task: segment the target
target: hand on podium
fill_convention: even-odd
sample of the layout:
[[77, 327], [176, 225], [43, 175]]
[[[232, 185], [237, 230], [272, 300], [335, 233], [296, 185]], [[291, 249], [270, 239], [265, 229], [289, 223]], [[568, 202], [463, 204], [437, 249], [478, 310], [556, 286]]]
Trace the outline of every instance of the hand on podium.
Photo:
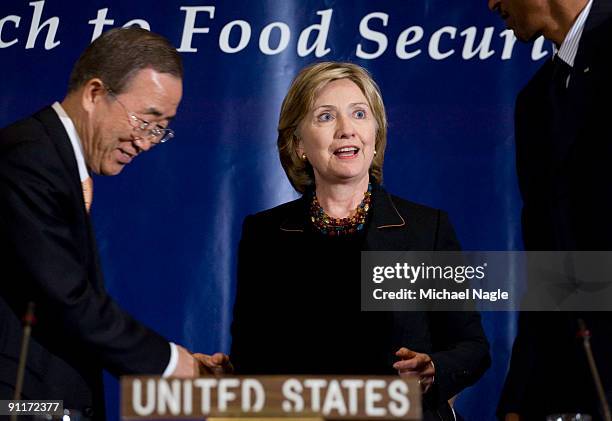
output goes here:
[[172, 372], [171, 377], [190, 378], [198, 377], [202, 375], [214, 375], [229, 374], [233, 372], [233, 367], [228, 356], [222, 353], [216, 353], [212, 355], [201, 354], [199, 353], [191, 354], [188, 350], [177, 344], [178, 356], [178, 361], [175, 370]]
[[394, 354], [401, 359], [392, 366], [399, 371], [398, 372], [401, 377], [417, 377], [423, 393], [426, 393], [434, 382], [435, 371], [435, 367], [429, 355], [422, 353], [418, 353], [407, 348], [402, 347]]
[[213, 375], [217, 376], [225, 374], [232, 374], [234, 370], [233, 366], [228, 355], [221, 353], [216, 353], [212, 355], [198, 353], [193, 354], [193, 356], [198, 362], [199, 368], [199, 375]]

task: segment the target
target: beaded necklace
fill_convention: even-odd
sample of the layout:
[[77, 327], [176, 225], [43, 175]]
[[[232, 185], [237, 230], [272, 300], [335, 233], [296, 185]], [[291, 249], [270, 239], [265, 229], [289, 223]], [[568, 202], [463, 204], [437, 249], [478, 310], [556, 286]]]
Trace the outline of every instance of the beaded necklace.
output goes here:
[[319, 203], [316, 196], [316, 192], [313, 192], [310, 210], [310, 218], [312, 223], [316, 230], [322, 234], [334, 237], [353, 234], [359, 231], [363, 230], [371, 202], [371, 193], [372, 187], [370, 183], [363, 199], [352, 215], [346, 218], [334, 218], [327, 215]]

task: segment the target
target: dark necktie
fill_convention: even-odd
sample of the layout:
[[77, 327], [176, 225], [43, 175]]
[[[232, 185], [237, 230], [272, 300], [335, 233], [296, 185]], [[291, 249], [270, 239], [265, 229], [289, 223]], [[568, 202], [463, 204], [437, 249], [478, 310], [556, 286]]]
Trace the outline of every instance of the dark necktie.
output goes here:
[[570, 103], [568, 92], [568, 83], [572, 68], [572, 67], [556, 55], [553, 60], [553, 69], [549, 87], [550, 95], [552, 117], [551, 121], [553, 126], [553, 132], [557, 131], [560, 129], [563, 131], [562, 127], [567, 123]]
[[553, 85], [552, 87], [556, 94], [560, 95], [564, 95], [568, 88], [570, 75], [573, 68], [559, 57], [555, 56], [553, 63], [553, 72], [552, 79]]

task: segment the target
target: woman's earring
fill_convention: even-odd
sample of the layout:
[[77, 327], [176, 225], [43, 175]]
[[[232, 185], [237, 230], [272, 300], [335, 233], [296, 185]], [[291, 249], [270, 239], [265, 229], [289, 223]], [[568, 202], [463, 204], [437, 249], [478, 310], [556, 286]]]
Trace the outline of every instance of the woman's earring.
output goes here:
[[305, 153], [302, 153], [301, 157], [302, 161], [306, 161], [307, 159], [307, 157]]
[[373, 155], [376, 156], [377, 155], [377, 151], [375, 150], [374, 149]]

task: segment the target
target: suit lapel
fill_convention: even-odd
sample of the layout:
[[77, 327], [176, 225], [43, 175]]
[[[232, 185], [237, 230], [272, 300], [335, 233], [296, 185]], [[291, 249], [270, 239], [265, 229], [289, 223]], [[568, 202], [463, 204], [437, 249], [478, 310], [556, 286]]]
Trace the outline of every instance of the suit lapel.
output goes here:
[[82, 190], [78, 168], [71, 142], [62, 123], [54, 110], [50, 107], [46, 107], [34, 115], [45, 127], [58, 152], [58, 154], [64, 165], [72, 194], [74, 207], [78, 209], [78, 215], [81, 225], [80, 229], [84, 229], [88, 248], [92, 252], [87, 254], [87, 262], [83, 262], [87, 265], [92, 285], [99, 290], [103, 287], [101, 271], [98, 259], [98, 255], [94, 231], [91, 222], [90, 217], [85, 208]]
[[605, 26], [609, 26], [611, 22], [605, 23], [612, 18], [612, 2], [605, 0], [594, 0], [591, 10], [585, 24], [584, 30], [580, 40], [575, 60], [574, 67], [578, 76], [587, 74], [591, 72], [592, 59], [594, 58], [594, 52], [601, 48], [600, 43], [607, 43], [607, 38], [601, 36], [600, 31]]
[[[51, 107], [46, 107], [33, 116], [42, 122], [55, 146], [62, 161], [69, 177], [70, 187], [77, 198], [82, 198], [82, 189], [75, 155], [69, 138], [64, 127], [56, 113]], [[82, 205], [84, 210], [84, 201]]]
[[600, 30], [611, 23], [606, 23], [612, 16], [612, 3], [608, 1], [595, 0], [586, 21], [583, 33], [580, 40], [569, 86], [567, 103], [571, 105], [567, 111], [567, 115], [562, 118], [562, 123], [570, 125], [563, 128], [563, 136], [566, 141], [558, 152], [561, 159], [565, 158], [575, 141], [585, 129], [584, 125], [588, 119], [588, 114], [592, 112], [589, 108], [595, 90], [601, 88], [595, 85], [596, 75], [600, 73], [598, 57], [603, 51], [607, 51], [608, 46], [602, 46], [602, 42], [607, 42], [608, 37], [601, 37]]

